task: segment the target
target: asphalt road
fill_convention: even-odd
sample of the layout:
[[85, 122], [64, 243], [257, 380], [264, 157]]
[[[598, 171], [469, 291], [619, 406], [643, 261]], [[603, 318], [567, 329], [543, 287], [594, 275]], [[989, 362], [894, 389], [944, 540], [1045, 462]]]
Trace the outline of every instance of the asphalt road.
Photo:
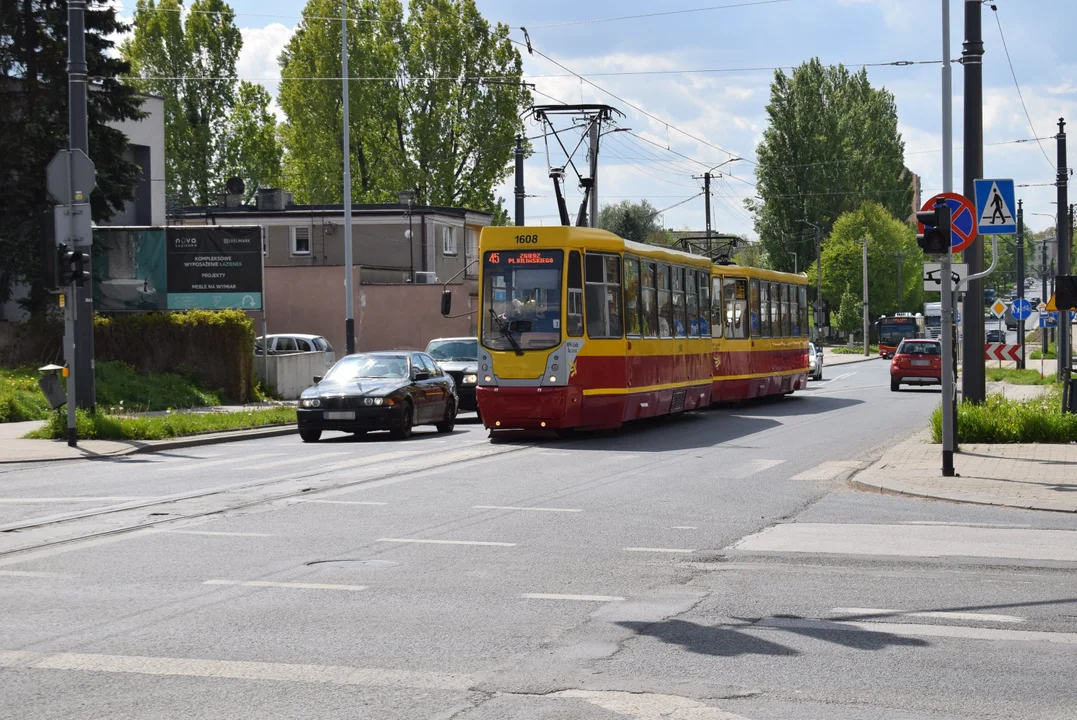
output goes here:
[[3, 468], [0, 479], [0, 715], [23, 718], [451, 718], [470, 720], [581, 718], [674, 718], [678, 720], [1073, 718], [1077, 700], [1077, 517], [959, 505], [857, 492], [844, 481], [884, 446], [922, 428], [939, 397], [937, 389], [889, 391], [886, 362], [874, 361], [825, 369], [826, 379], [785, 400], [716, 409], [569, 441], [541, 436], [512, 436], [491, 442], [475, 423], [464, 423], [449, 437], [425, 430], [404, 443], [340, 437], [312, 446], [287, 437], [113, 460]]

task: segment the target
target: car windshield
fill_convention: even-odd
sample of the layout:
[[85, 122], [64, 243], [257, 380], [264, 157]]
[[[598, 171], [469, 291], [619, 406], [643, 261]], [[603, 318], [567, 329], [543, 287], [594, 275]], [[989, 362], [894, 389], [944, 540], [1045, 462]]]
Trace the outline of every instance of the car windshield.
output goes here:
[[469, 339], [467, 340], [435, 340], [430, 343], [426, 351], [432, 358], [438, 361], [472, 361], [477, 360], [477, 340]]
[[939, 344], [930, 342], [903, 342], [898, 351], [899, 354], [911, 354], [936, 355], [940, 354]]
[[408, 362], [406, 356], [355, 355], [347, 357], [336, 363], [326, 376], [325, 380], [341, 382], [356, 378], [406, 378], [408, 374]]
[[487, 252], [484, 257], [481, 326], [482, 345], [497, 350], [547, 349], [557, 346], [561, 340], [561, 295], [563, 252], [559, 250], [531, 250], [527, 251], [501, 251]]

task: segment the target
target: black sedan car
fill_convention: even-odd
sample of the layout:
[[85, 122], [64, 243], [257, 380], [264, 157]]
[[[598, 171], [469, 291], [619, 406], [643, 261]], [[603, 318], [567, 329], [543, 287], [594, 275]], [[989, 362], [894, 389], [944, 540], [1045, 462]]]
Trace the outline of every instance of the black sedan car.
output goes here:
[[427, 354], [416, 352], [379, 352], [348, 355], [338, 361], [323, 379], [315, 378], [316, 384], [302, 393], [297, 410], [300, 437], [305, 442], [317, 442], [323, 431], [342, 431], [360, 435], [371, 430], [389, 430], [394, 438], [403, 439], [410, 436], [415, 425], [434, 424], [440, 433], [450, 433], [454, 427], [458, 404], [454, 381]]
[[452, 337], [434, 339], [427, 345], [426, 352], [436, 361], [443, 371], [452, 377], [456, 385], [460, 411], [478, 411], [475, 388], [477, 383], [478, 363], [478, 343], [476, 337]]

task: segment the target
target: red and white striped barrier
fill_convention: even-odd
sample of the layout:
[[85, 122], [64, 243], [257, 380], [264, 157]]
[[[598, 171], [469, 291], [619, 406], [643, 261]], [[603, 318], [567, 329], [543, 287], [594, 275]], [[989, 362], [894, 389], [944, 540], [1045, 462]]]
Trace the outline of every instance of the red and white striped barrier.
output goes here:
[[1013, 344], [991, 343], [985, 344], [985, 360], [996, 360], [1000, 361], [1007, 360], [1011, 360], [1017, 362], [1020, 360], [1020, 345]]

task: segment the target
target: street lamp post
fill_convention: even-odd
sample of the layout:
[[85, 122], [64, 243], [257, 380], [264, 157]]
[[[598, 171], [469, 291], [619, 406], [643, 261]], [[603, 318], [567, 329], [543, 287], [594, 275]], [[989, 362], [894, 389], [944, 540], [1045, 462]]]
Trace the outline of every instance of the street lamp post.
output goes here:
[[823, 310], [823, 302], [821, 284], [822, 277], [821, 254], [821, 236], [822, 228], [818, 225], [806, 219], [799, 220], [815, 229], [815, 241], [817, 272], [817, 286], [816, 309], [818, 313], [816, 317], [817, 334], [821, 325], [819, 321], [822, 316]]
[[415, 191], [411, 190], [400, 191], [398, 195], [399, 203], [407, 205], [408, 227], [406, 234], [409, 244], [410, 270], [408, 283], [415, 283], [414, 243], [414, 238], [412, 226], [413, 206], [416, 195]]

